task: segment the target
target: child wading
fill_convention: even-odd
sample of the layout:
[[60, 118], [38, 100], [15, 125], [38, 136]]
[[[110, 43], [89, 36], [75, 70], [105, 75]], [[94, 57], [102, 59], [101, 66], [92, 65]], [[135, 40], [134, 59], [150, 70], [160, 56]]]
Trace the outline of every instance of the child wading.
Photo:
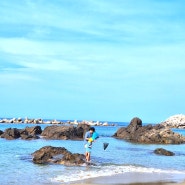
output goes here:
[[94, 127], [90, 127], [88, 132], [86, 132], [84, 140], [85, 142], [85, 147], [86, 153], [85, 151], [86, 162], [90, 162], [91, 153], [92, 147], [92, 142], [94, 142], [96, 138], [97, 139], [99, 137], [97, 133], [96, 134], [95, 129]]

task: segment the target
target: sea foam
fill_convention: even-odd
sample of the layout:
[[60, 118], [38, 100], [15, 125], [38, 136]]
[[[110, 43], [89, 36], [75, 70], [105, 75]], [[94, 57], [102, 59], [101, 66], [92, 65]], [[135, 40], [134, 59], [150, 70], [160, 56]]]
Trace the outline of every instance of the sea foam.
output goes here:
[[100, 166], [87, 167], [83, 169], [77, 169], [73, 171], [70, 175], [68, 174], [63, 173], [63, 174], [51, 179], [53, 182], [59, 182], [64, 183], [88, 179], [91, 178], [93, 178], [105, 176], [109, 176], [127, 173], [129, 172], [144, 173], [150, 173], [169, 174], [183, 174], [181, 175], [185, 176], [185, 171], [171, 170], [165, 170], [153, 168], [140, 167], [136, 166], [128, 165], [130, 166], [120, 165], [121, 166], [115, 165], [112, 165], [108, 166], [104, 166], [98, 167]]

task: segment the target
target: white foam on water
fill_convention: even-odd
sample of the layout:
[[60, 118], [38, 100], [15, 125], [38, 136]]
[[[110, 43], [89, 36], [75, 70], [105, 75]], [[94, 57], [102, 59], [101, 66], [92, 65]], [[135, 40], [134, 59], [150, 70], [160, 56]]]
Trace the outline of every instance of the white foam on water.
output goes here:
[[151, 168], [141, 167], [131, 166], [133, 165], [127, 166], [122, 166], [113, 165], [109, 166], [103, 166], [84, 168], [83, 170], [81, 169], [76, 170], [69, 174], [69, 173], [66, 174], [64, 173], [52, 179], [50, 179], [54, 182], [59, 182], [64, 183], [82, 180], [104, 176], [109, 176], [121, 174], [131, 172], [146, 173], [150, 173], [169, 174], [181, 174], [185, 175], [185, 171], [170, 170], [166, 170]]

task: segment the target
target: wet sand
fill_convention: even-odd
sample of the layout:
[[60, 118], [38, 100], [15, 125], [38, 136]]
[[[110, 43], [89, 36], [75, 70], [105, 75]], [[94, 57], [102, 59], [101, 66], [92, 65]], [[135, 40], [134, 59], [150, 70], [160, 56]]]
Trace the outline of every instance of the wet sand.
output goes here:
[[185, 185], [185, 176], [181, 174], [171, 174], [149, 173], [145, 173], [127, 172], [129, 173], [120, 174], [112, 176], [100, 177], [95, 178], [91, 178], [70, 183], [70, 185], [101, 185], [105, 184], [110, 185]]

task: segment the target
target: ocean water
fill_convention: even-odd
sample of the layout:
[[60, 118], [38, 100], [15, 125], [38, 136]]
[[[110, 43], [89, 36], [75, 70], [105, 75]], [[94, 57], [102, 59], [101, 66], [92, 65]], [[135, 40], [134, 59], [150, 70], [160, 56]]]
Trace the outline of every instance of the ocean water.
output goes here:
[[[0, 137], [0, 185], [20, 185], [25, 184], [29, 185], [36, 184], [34, 185], [65, 184], [69, 184], [74, 182], [74, 181], [86, 179], [92, 177], [96, 177], [131, 172], [153, 173], [162, 174], [172, 174], [168, 177], [178, 180], [182, 180], [185, 179], [185, 144], [177, 145], [165, 145], [143, 144], [130, 143], [123, 140], [111, 137], [117, 130], [121, 126], [126, 126], [128, 123], [121, 123], [117, 126], [101, 127], [95, 127], [97, 132], [100, 134], [100, 138], [93, 144], [92, 157], [92, 163], [97, 164], [93, 166], [86, 166], [68, 167], [61, 165], [38, 165], [32, 163], [32, 153], [44, 146], [49, 146], [64, 147], [70, 151], [76, 153], [84, 153], [84, 141], [58, 140], [48, 140], [42, 139], [27, 141], [19, 139], [13, 140], [6, 140]], [[168, 157], [166, 156], [159, 156], [153, 153], [154, 149], [162, 147], [175, 153], [175, 156]], [[33, 126], [35, 125], [23, 124], [0, 124], [0, 130], [4, 130], [7, 128], [24, 128], [27, 126]], [[103, 151], [103, 143], [106, 142], [110, 144], [107, 149]], [[175, 129], [173, 130], [185, 135], [185, 130]], [[41, 125], [42, 129], [49, 125]], [[163, 179], [167, 181], [172, 179]]]

